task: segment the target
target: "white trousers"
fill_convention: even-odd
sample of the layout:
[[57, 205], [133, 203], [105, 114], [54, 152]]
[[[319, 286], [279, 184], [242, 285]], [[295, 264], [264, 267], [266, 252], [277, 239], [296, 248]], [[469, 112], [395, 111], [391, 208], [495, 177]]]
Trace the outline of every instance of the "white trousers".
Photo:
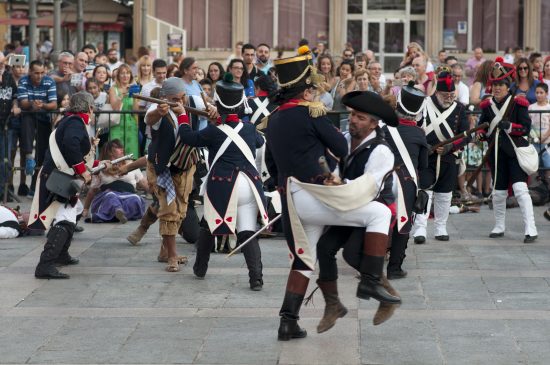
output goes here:
[[76, 225], [76, 219], [77, 215], [81, 214], [83, 210], [83, 205], [79, 199], [74, 207], [69, 204], [62, 204], [57, 211], [56, 215], [52, 223], [54, 225], [59, 222], [64, 221], [68, 221]]
[[434, 204], [434, 235], [437, 236], [448, 235], [446, 227], [452, 198], [452, 193], [434, 193], [433, 191], [427, 190], [429, 197], [427, 212], [424, 214], [416, 214], [415, 221], [412, 231], [414, 237], [422, 236], [427, 238], [427, 223], [430, 212], [432, 200]]
[[372, 201], [362, 207], [349, 211], [343, 212], [330, 207], [321, 202], [308, 192], [300, 187], [291, 183], [290, 187], [295, 208], [308, 239], [310, 251], [313, 256], [313, 261], [316, 262], [316, 245], [323, 232], [325, 226], [339, 226], [366, 227], [366, 232], [372, 232], [388, 234], [391, 217], [391, 210], [385, 205], [376, 201]]
[[236, 232], [249, 231], [255, 231], [258, 214], [259, 209], [252, 189], [251, 182], [247, 176], [243, 172], [239, 172], [236, 183], [238, 191], [237, 211]]
[[517, 182], [512, 185], [512, 187], [522, 214], [524, 225], [524, 229], [525, 235], [536, 236], [538, 235], [537, 230], [535, 223], [532, 200], [526, 183], [524, 182]]
[[432, 202], [433, 196], [433, 190], [425, 190], [429, 197], [427, 205], [427, 209], [426, 213], [422, 214], [416, 214], [414, 224], [412, 228], [412, 233], [413, 237], [420, 237], [418, 236], [427, 237], [427, 223], [431, 209]]

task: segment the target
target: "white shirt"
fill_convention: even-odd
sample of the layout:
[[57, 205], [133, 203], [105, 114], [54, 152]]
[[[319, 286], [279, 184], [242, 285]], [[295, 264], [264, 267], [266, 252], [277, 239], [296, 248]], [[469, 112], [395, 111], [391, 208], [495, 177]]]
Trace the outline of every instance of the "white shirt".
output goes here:
[[122, 62], [118, 61], [117, 62], [113, 64], [109, 63], [107, 63], [107, 65], [109, 68], [110, 72], [112, 72], [118, 68], [122, 65]]
[[135, 189], [138, 182], [144, 178], [143, 173], [138, 169], [131, 171], [124, 175], [120, 176], [114, 176], [100, 172], [97, 179], [95, 175], [92, 183], [92, 187], [97, 188], [103, 185], [109, 184], [115, 181], [122, 181], [131, 184]]
[[[173, 120], [176, 125], [176, 127], [174, 130], [174, 134], [177, 139], [178, 130], [177, 121], [177, 117], [174, 112], [170, 109], [169, 108], [169, 113], [171, 116]], [[157, 109], [158, 104], [154, 103], [152, 103], [150, 107], [148, 109], [145, 116], [145, 120], [147, 120], [147, 115], [151, 112]], [[151, 125], [151, 128], [155, 130], [159, 130], [162, 119], [161, 117], [155, 124]]]
[[[531, 113], [530, 116], [532, 121], [532, 125], [531, 129], [535, 132], [538, 138], [539, 138], [546, 133], [550, 127], [550, 113], [541, 113], [543, 114], [535, 113]], [[533, 103], [528, 108], [529, 111], [538, 111], [542, 110], [546, 111], [550, 111], [550, 103], [543, 106]], [[550, 143], [550, 137], [545, 140], [539, 143]]]
[[[8, 209], [2, 206], [0, 206], [0, 222], [12, 221], [18, 224], [18, 220], [14, 213]], [[19, 233], [16, 229], [7, 227], [0, 227], [0, 239], [6, 239], [18, 237]]]
[[455, 84], [457, 95], [457, 96], [456, 100], [462, 104], [464, 105], [468, 105], [469, 104], [469, 100], [470, 92], [468, 87], [464, 82], [460, 81], [458, 85], [456, 84]]
[[[384, 182], [384, 178], [387, 173], [393, 169], [394, 163], [394, 153], [385, 145], [377, 145], [371, 153], [365, 167], [364, 172], [369, 174], [374, 178], [378, 191]], [[376, 131], [374, 131], [366, 137], [357, 148], [358, 148], [365, 143], [376, 137]], [[348, 150], [351, 154], [351, 135], [347, 132], [343, 134], [348, 143]], [[338, 166], [336, 169], [336, 174], [338, 174]], [[366, 148], [373, 148], [372, 145]], [[346, 181], [350, 181], [349, 179], [345, 179]]]
[[[162, 84], [157, 83], [155, 79], [152, 80], [144, 85], [143, 85], [140, 95], [149, 97], [151, 93], [152, 90], [157, 87], [162, 87]], [[139, 102], [139, 106], [145, 108], [143, 109], [148, 109], [151, 104], [150, 102], [145, 102], [147, 101], [140, 100]]]

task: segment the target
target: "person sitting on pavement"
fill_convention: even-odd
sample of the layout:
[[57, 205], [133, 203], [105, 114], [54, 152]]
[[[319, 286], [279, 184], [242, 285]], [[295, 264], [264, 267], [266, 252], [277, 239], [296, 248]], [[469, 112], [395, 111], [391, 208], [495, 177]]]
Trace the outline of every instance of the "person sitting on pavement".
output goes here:
[[[145, 201], [140, 195], [136, 194], [136, 187], [142, 190], [148, 191], [148, 184], [146, 178], [138, 168], [123, 175], [118, 175], [116, 167], [114, 168], [102, 171], [92, 179], [91, 188], [88, 194], [84, 205], [83, 216], [89, 219], [91, 223], [98, 223], [118, 221], [123, 224], [130, 220], [136, 220], [142, 218], [146, 208]], [[108, 160], [113, 160], [124, 156], [124, 147], [118, 138], [107, 142], [103, 149], [101, 159]]]

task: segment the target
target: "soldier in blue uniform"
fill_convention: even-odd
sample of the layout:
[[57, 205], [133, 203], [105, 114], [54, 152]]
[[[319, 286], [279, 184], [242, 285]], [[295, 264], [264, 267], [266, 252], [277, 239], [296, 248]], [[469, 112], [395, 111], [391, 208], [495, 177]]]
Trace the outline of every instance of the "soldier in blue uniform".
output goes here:
[[413, 207], [417, 198], [418, 180], [418, 171], [428, 168], [428, 147], [425, 134], [421, 128], [417, 126], [417, 117], [422, 111], [426, 95], [414, 87], [414, 83], [403, 87], [397, 97], [397, 108], [396, 113], [399, 119], [399, 125], [395, 128], [385, 126], [381, 129], [385, 132], [385, 138], [395, 155], [395, 169], [393, 182], [397, 200], [397, 210], [396, 221], [392, 231], [389, 261], [387, 267], [387, 278], [391, 280], [405, 277], [408, 273], [401, 267], [406, 255], [405, 253], [413, 220]]
[[510, 184], [521, 210], [525, 228], [524, 243], [533, 243], [537, 238], [538, 234], [535, 224], [532, 201], [526, 182], [528, 177], [527, 173], [520, 167], [514, 146], [525, 147], [529, 145], [527, 138], [531, 128], [531, 122], [528, 112], [529, 101], [523, 96], [514, 96], [510, 94], [510, 85], [515, 69], [513, 65], [504, 63], [502, 59], [498, 59], [494, 64], [490, 79], [493, 96], [483, 101], [480, 105], [482, 112], [479, 123], [489, 122], [490, 126], [482, 133], [483, 137], [491, 142], [496, 138], [498, 142], [494, 143], [494, 149], [490, 150], [489, 162], [493, 179], [495, 179], [492, 197], [495, 225], [490, 234], [491, 239], [504, 236], [505, 226], [506, 202], [508, 194], [508, 188]]
[[326, 225], [337, 224], [361, 227], [374, 226], [375, 222], [385, 226], [385, 235], [387, 244], [387, 231], [391, 214], [388, 208], [382, 205], [383, 210], [373, 209], [369, 204], [375, 197], [378, 191], [374, 182], [377, 178], [366, 174], [362, 177], [342, 186], [327, 186], [323, 184], [337, 184], [336, 176], [326, 180], [325, 170], [319, 165], [319, 157], [342, 158], [348, 154], [348, 141], [331, 123], [321, 102], [315, 102], [318, 84], [321, 80], [311, 62], [310, 50], [301, 48], [299, 56], [274, 61], [279, 80], [280, 89], [275, 97], [276, 102], [280, 105], [278, 110], [269, 117], [266, 135], [267, 142], [266, 161], [271, 176], [275, 177], [282, 200], [282, 217], [286, 240], [290, 250], [291, 268], [287, 283], [285, 295], [280, 312], [281, 319], [278, 334], [279, 341], [305, 337], [308, 333], [298, 326], [299, 312], [316, 260], [316, 245]]
[[[429, 156], [428, 168], [420, 170], [419, 187], [427, 192], [429, 196], [428, 210], [426, 214], [417, 214], [413, 229], [414, 242], [418, 244], [424, 243], [426, 239], [426, 229], [432, 197], [434, 202], [434, 234], [436, 240], [449, 241], [449, 236], [446, 228], [452, 197], [452, 193], [457, 183], [458, 171], [458, 151], [468, 143], [469, 138], [462, 138], [452, 143], [445, 145]], [[427, 98], [424, 110], [423, 128], [426, 134], [427, 144], [435, 145], [453, 137], [454, 135], [468, 130], [469, 124], [465, 112], [465, 107], [456, 101], [455, 87], [451, 74], [444, 70], [437, 77], [436, 91], [433, 96]]]
[[48, 179], [55, 170], [74, 176], [74, 180], [80, 179], [87, 183], [92, 179], [88, 169], [98, 163], [94, 159], [95, 146], [92, 144], [86, 128], [89, 120], [93, 114], [94, 106], [94, 98], [86, 92], [78, 92], [71, 97], [66, 116], [59, 122], [56, 129], [51, 135], [43, 166], [39, 173], [38, 182], [39, 189], [34, 197], [29, 218], [29, 228], [36, 229], [45, 229], [52, 224], [47, 235], [47, 240], [35, 271], [35, 277], [42, 279], [68, 279], [69, 275], [59, 272], [55, 265], [74, 265], [79, 263], [78, 259], [71, 256], [68, 252], [76, 226], [77, 216], [82, 213], [83, 207], [74, 188], [67, 187], [67, 191], [72, 189], [75, 193], [70, 197], [61, 197], [50, 192], [46, 186]]
[[[255, 165], [255, 153], [257, 148], [262, 146], [264, 141], [253, 125], [240, 119], [248, 105], [243, 86], [233, 81], [231, 74], [227, 73], [222, 80], [217, 83], [214, 97], [220, 116], [216, 125], [210, 124], [201, 131], [193, 131], [190, 125], [184, 123], [179, 130], [179, 137], [183, 144], [198, 147], [207, 147], [209, 151], [209, 162], [210, 170], [205, 180], [204, 201], [204, 216], [197, 246], [197, 255], [193, 270], [198, 279], [206, 275], [210, 253], [214, 246], [214, 235], [237, 235], [237, 246], [250, 238], [255, 232], [258, 212], [263, 224], [267, 224], [268, 218], [261, 179]], [[248, 267], [250, 288], [255, 291], [261, 290], [263, 285], [261, 253], [257, 237], [241, 249]]]

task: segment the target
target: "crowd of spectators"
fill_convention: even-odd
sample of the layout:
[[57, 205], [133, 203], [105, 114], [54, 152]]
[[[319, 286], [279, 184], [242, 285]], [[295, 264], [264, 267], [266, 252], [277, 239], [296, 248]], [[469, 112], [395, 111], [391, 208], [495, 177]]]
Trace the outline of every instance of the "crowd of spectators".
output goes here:
[[[216, 84], [226, 72], [232, 73], [233, 79], [244, 86], [247, 97], [252, 98], [258, 93], [254, 81], [262, 74], [268, 75], [275, 86], [277, 79], [272, 60], [274, 51], [265, 43], [254, 45], [238, 41], [233, 52], [223, 63], [212, 62], [203, 70], [193, 57], [176, 56], [171, 63], [161, 59], [154, 59], [145, 47], [141, 47], [136, 57], [127, 57], [126, 62], [122, 59], [117, 44], [106, 50], [91, 44], [85, 45], [79, 52], [63, 51], [57, 55], [55, 67], [45, 55], [51, 53], [51, 45], [44, 41], [39, 60], [32, 60], [27, 67], [15, 65], [7, 68], [10, 58], [20, 50], [10, 44], [0, 57], [1, 83], [0, 119], [7, 132], [0, 137], [12, 162], [19, 148], [21, 175], [17, 191], [19, 195], [32, 197], [36, 188], [37, 172], [43, 161], [49, 135], [59, 116], [52, 113], [61, 109], [71, 95], [84, 89], [93, 95], [97, 111], [121, 111], [127, 113], [97, 116], [89, 133], [96, 133], [97, 126], [102, 128], [99, 136], [103, 143], [116, 139], [123, 145], [126, 153], [133, 153], [135, 157], [145, 155], [149, 133], [143, 121], [143, 113], [150, 104], [131, 98], [136, 92], [148, 97], [167, 77], [180, 76], [186, 84], [186, 96], [204, 96], [208, 102], [212, 100]], [[451, 73], [456, 87], [455, 95], [458, 102], [476, 110], [485, 96], [493, 60], [486, 59], [481, 48], [475, 48], [471, 56], [463, 63], [443, 49], [432, 60], [419, 43], [409, 43], [397, 70], [384, 70], [372, 50], [354, 50], [349, 43], [340, 55], [331, 54], [326, 44], [319, 41], [312, 50], [313, 62], [325, 80], [319, 92], [319, 98], [329, 110], [339, 112], [340, 127], [345, 130], [347, 123], [346, 109], [341, 102], [342, 96], [353, 90], [372, 91], [384, 96], [390, 95], [397, 96], [402, 86], [411, 82], [428, 96], [434, 94], [437, 71], [445, 69]], [[516, 68], [515, 81], [511, 88], [512, 94], [525, 96], [531, 104], [533, 127], [532, 136], [541, 152], [550, 141], [550, 113], [540, 113], [549, 110], [548, 87], [550, 83], [550, 59], [537, 52], [526, 54], [519, 48], [511, 48], [504, 53], [504, 61], [513, 63]], [[479, 163], [485, 147], [478, 143], [472, 143], [465, 150], [464, 159], [468, 166], [475, 167]], [[490, 176], [484, 180], [480, 176], [475, 194], [488, 194], [490, 190]], [[0, 171], [2, 181], [8, 180], [10, 189], [14, 189], [13, 175]], [[545, 167], [550, 167], [550, 155], [543, 151], [542, 158]], [[200, 119], [200, 129], [206, 125], [206, 119]], [[307, 40], [301, 40], [297, 46], [308, 45]], [[476, 123], [475, 115], [469, 118], [472, 125]], [[389, 71], [393, 72], [393, 78], [385, 79]]]

